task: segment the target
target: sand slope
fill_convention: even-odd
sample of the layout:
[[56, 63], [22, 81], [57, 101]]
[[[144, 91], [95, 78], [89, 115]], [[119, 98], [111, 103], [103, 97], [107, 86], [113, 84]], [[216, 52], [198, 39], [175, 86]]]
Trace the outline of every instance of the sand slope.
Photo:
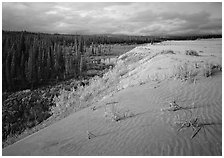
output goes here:
[[[220, 40], [216, 40], [208, 41], [204, 40], [202, 41], [168, 42], [158, 45], [148, 45], [136, 48], [129, 53], [133, 56], [135, 52], [140, 52], [144, 55], [143, 59], [133, 65], [129, 65], [132, 70], [121, 80], [120, 84], [121, 90], [116, 93], [112, 96], [106, 97], [101, 101], [96, 104], [96, 109], [94, 112], [89, 108], [84, 109], [14, 144], [3, 149], [3, 155], [222, 155], [222, 73], [220, 72], [208, 78], [201, 78], [195, 83], [182, 82], [169, 77], [173, 64], [187, 60], [190, 62], [204, 60], [221, 64], [221, 47]], [[116, 122], [104, 117], [104, 108], [107, 103], [113, 103], [121, 110], [129, 110], [135, 116]], [[203, 127], [195, 137], [191, 140], [192, 128], [186, 128], [178, 132], [179, 125], [174, 122], [185, 120], [193, 117], [198, 117], [200, 123]], [[151, 80], [142, 84], [137, 84], [142, 80], [155, 73], [158, 67], [162, 67], [159, 74], [167, 74], [161, 81]], [[168, 107], [168, 103], [176, 98], [178, 104], [183, 107], [187, 107], [187, 110], [179, 110], [174, 112], [164, 111], [160, 110]], [[182, 53], [189, 48], [199, 51], [203, 51], [200, 57], [187, 57]], [[152, 54], [165, 49], [171, 49], [177, 53], [174, 55], [170, 54], [158, 56], [152, 59]], [[88, 140], [86, 131], [89, 131], [96, 136]]]

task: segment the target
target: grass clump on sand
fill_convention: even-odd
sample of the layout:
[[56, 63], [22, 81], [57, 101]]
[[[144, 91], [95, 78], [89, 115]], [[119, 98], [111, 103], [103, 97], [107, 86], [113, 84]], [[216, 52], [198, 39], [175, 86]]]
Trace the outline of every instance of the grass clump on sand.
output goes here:
[[120, 109], [114, 104], [110, 104], [112, 105], [106, 105], [105, 107], [105, 111], [104, 116], [107, 118], [111, 119], [113, 121], [118, 121], [123, 120], [127, 118], [132, 117], [135, 115], [128, 110]]
[[194, 56], [198, 56], [200, 55], [196, 52], [198, 51], [192, 50], [186, 50], [185, 54], [187, 55]]
[[213, 75], [217, 72], [222, 71], [222, 66], [218, 64], [205, 63], [203, 66], [202, 70], [203, 76], [208, 77], [209, 77]]
[[178, 79], [180, 79], [184, 81], [191, 81], [193, 82], [196, 76], [200, 76], [207, 77], [213, 76], [216, 73], [222, 71], [222, 66], [218, 64], [214, 64], [206, 62], [207, 63], [199, 64], [192, 64], [186, 63], [179, 65], [175, 66], [174, 69], [174, 77]]
[[176, 111], [184, 108], [180, 106], [175, 102], [177, 101], [174, 100], [169, 103], [169, 107], [164, 109], [161, 109], [161, 111]]
[[160, 53], [163, 54], [175, 54], [173, 50], [164, 50]]
[[185, 64], [175, 66], [174, 69], [174, 74], [175, 78], [180, 79], [184, 81], [194, 81], [194, 79], [197, 75], [198, 74], [198, 70], [193, 66], [188, 64], [189, 63], [183, 63]]

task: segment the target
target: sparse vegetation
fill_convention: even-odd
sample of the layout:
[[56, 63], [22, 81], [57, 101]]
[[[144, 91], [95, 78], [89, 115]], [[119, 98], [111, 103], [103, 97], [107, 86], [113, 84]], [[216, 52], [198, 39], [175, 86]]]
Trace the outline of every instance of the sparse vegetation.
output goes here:
[[213, 74], [217, 72], [222, 71], [222, 66], [218, 64], [205, 63], [203, 66], [202, 73], [203, 71], [203, 76], [208, 77], [212, 76]]
[[178, 130], [177, 130], [178, 132], [182, 130], [183, 128], [187, 128], [191, 127], [193, 130], [193, 134], [191, 135], [191, 139], [193, 139], [200, 130], [202, 127], [201, 123], [199, 123], [199, 121], [198, 117], [196, 117], [192, 118], [192, 112], [186, 108], [184, 108], [178, 105], [175, 100], [169, 103], [169, 108], [163, 109], [160, 110], [163, 111], [174, 111], [174, 112], [178, 110], [187, 110], [189, 111], [191, 115], [190, 114], [190, 119], [185, 119], [184, 121], [180, 121], [178, 114], [175, 118], [178, 120], [174, 120], [174, 124], [180, 126]]
[[177, 130], [180, 131], [184, 128], [190, 128], [190, 126], [193, 130], [193, 132], [191, 136], [191, 139], [193, 139], [201, 129], [202, 127], [202, 126], [199, 122], [199, 118], [197, 117], [193, 118], [189, 119], [191, 120], [187, 120], [182, 122], [178, 122], [175, 124], [180, 124], [180, 128]]
[[222, 70], [222, 66], [218, 64], [207, 63], [203, 63], [199, 64], [197, 63], [193, 65], [194, 64], [189, 65], [189, 63], [183, 63], [185, 64], [178, 65], [174, 67], [174, 75], [175, 77], [184, 81], [189, 81], [193, 82], [196, 77], [196, 76], [200, 76], [200, 75], [205, 77], [209, 77], [213, 75], [217, 72], [223, 71]]
[[175, 66], [174, 69], [174, 75], [175, 77], [184, 81], [189, 81], [193, 82], [199, 71], [199, 70], [194, 67], [194, 66], [187, 64], [189, 63], [183, 63], [185, 64]]
[[205, 63], [203, 66], [203, 75], [206, 77], [212, 76], [212, 64]]
[[112, 104], [110, 105], [105, 106], [105, 111], [104, 115], [105, 117], [110, 119], [114, 121], [118, 121], [123, 120], [127, 118], [132, 117], [135, 115], [128, 110], [119, 109], [115, 104]]
[[170, 111], [176, 111], [184, 108], [180, 106], [176, 103], [175, 99], [174, 101], [173, 101], [169, 103], [169, 107], [164, 109], [161, 109], [161, 111], [167, 111], [165, 110]]
[[162, 80], [162, 76], [161, 78], [160, 75], [157, 73], [152, 74], [149, 78], [149, 80], [153, 81], [158, 82]]
[[140, 80], [139, 83], [139, 85], [143, 85], [147, 83], [147, 81], [145, 80]]
[[194, 56], [198, 56], [200, 55], [196, 52], [198, 51], [192, 50], [186, 50], [185, 54], [187, 55]]
[[175, 54], [173, 50], [164, 50], [160, 53], [163, 54]]

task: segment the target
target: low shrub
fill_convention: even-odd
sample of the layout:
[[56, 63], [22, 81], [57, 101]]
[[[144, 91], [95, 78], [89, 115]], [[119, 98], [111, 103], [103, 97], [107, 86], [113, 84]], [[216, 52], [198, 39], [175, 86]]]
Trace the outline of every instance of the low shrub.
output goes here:
[[186, 50], [185, 54], [187, 55], [194, 56], [198, 56], [200, 55], [196, 52], [198, 51], [192, 50]]
[[175, 54], [173, 50], [164, 50], [160, 53], [163, 54]]
[[107, 106], [109, 105], [105, 106], [105, 111], [104, 116], [107, 118], [111, 119], [113, 121], [120, 121], [130, 117], [133, 117], [134, 115], [133, 113], [128, 110], [121, 109], [119, 108], [114, 104], [113, 104], [109, 106]]
[[215, 74], [216, 72], [221, 71], [222, 71], [222, 66], [218, 64], [205, 63], [202, 68], [202, 70], [203, 76], [208, 77], [209, 77]]
[[90, 78], [89, 85], [81, 89], [79, 88], [80, 94], [80, 98], [82, 101], [86, 101], [85, 102], [94, 97], [99, 93], [104, 90], [105, 90], [105, 84], [106, 80], [105, 80], [101, 77], [97, 76], [95, 77], [91, 79]]
[[205, 63], [201, 64], [196, 63], [196, 64], [189, 65], [188, 63], [183, 63], [185, 64], [175, 66], [174, 69], [174, 76], [179, 79], [186, 81], [186, 80], [193, 81], [195, 81], [194, 80], [196, 76], [201, 76], [208, 77], [213, 75], [217, 72], [222, 71], [222, 66], [218, 64]]
[[127, 54], [123, 54], [120, 58], [121, 60], [125, 60], [128, 56]]
[[53, 96], [50, 97], [46, 95], [41, 94], [41, 92], [34, 91], [30, 91], [26, 92], [25, 91], [21, 91], [11, 95], [5, 100], [3, 101], [2, 112], [2, 138], [4, 142], [8, 137], [8, 136], [12, 136], [20, 134], [28, 128], [31, 128], [42, 122], [44, 120], [51, 116], [51, 112], [50, 108], [55, 105], [53, 102]]
[[194, 79], [197, 75], [198, 74], [198, 70], [195, 67], [191, 66], [190, 67], [187, 63], [183, 63], [185, 64], [175, 66], [174, 69], [174, 76], [179, 79], [186, 81], [186, 80], [193, 81], [194, 81]]
[[203, 65], [203, 70], [202, 68], [203, 74], [203, 76], [207, 77], [212, 76], [212, 65], [207, 63]]

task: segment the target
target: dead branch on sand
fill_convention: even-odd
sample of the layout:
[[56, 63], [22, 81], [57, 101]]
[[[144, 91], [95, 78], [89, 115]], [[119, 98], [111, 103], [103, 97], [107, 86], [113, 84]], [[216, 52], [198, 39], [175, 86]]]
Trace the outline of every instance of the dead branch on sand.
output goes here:
[[106, 105], [113, 104], [119, 103], [115, 101], [114, 102], [110, 102], [106, 103]]
[[[184, 128], [191, 127], [193, 130], [193, 134], [191, 135], [191, 139], [193, 139], [197, 134], [200, 130], [202, 126], [200, 125], [198, 119], [199, 121], [198, 117], [192, 118], [192, 113], [189, 109], [189, 112], [191, 112], [191, 115], [190, 120], [182, 121], [184, 122], [179, 122], [180, 125], [181, 123], [181, 127], [177, 130], [178, 132], [182, 130]], [[175, 100], [169, 103], [169, 108], [163, 109], [161, 110], [163, 111], [165, 110], [170, 111], [176, 111], [182, 109], [188, 110], [187, 109], [178, 105]]]
[[88, 139], [92, 139], [93, 138], [97, 136], [91, 133], [92, 132], [87, 131], [87, 137]]
[[192, 139], [195, 137], [202, 127], [200, 125], [198, 121], [198, 117], [194, 118], [193, 118], [188, 121], [185, 121], [181, 123], [181, 126], [178, 130], [178, 132], [184, 128], [186, 128], [191, 127], [193, 131], [193, 135], [192, 133], [191, 138]]

